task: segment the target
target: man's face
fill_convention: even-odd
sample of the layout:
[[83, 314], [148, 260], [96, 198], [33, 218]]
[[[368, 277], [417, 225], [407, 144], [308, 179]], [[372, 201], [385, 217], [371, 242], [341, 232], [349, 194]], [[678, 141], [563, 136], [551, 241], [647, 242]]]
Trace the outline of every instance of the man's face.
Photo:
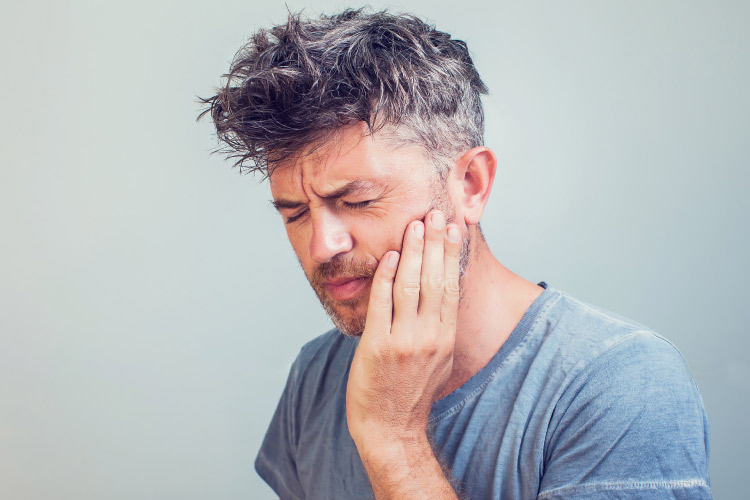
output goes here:
[[455, 213], [447, 191], [437, 177], [434, 165], [426, 156], [422, 147], [414, 145], [400, 145], [384, 131], [364, 137], [365, 126], [359, 124], [344, 127], [334, 140], [312, 153], [279, 165], [270, 177], [271, 190], [275, 205], [283, 217], [290, 242], [307, 277], [325, 309], [339, 330], [348, 335], [359, 336], [364, 329], [371, 279], [382, 256], [390, 250], [401, 250], [404, 231], [411, 221], [421, 219], [434, 207], [445, 211], [449, 220]]

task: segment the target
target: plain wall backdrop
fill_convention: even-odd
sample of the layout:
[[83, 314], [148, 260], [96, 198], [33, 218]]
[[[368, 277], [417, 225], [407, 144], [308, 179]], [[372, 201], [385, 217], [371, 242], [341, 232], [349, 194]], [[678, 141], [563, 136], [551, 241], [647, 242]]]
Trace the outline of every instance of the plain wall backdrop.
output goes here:
[[[3, 2], [0, 151], [0, 498], [11, 500], [275, 499], [253, 470], [254, 458], [283, 386], [289, 366], [303, 343], [328, 329], [330, 325], [297, 265], [279, 217], [270, 206], [268, 185], [251, 176], [241, 176], [211, 150], [217, 146], [209, 120], [196, 124], [196, 95], [209, 96], [235, 52], [254, 30], [285, 20], [285, 2], [126, 1]], [[546, 282], [579, 298], [643, 322], [672, 340], [684, 354], [702, 391], [711, 426], [711, 481], [716, 498], [740, 498], [746, 491], [750, 368], [748, 361], [749, 199], [750, 3], [741, 1], [621, 1], [437, 2], [424, 0], [372, 6], [416, 13], [467, 43], [491, 95], [484, 100], [487, 120], [486, 142], [499, 156], [499, 170], [482, 228], [499, 261], [528, 279]], [[356, 3], [287, 1], [291, 11], [332, 12]]]

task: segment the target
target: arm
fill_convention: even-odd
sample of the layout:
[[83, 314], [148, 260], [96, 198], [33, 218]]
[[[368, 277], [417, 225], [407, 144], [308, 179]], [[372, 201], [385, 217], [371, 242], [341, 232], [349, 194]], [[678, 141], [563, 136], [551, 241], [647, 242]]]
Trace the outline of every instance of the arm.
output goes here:
[[432, 449], [425, 433], [430, 409], [448, 380], [452, 369], [459, 290], [460, 232], [453, 223], [446, 228], [444, 216], [438, 212], [432, 212], [425, 219], [425, 223], [416, 220], [407, 227], [400, 259], [397, 252], [391, 251], [384, 255], [373, 279], [365, 328], [352, 363], [347, 389], [347, 422], [377, 499], [458, 499]]

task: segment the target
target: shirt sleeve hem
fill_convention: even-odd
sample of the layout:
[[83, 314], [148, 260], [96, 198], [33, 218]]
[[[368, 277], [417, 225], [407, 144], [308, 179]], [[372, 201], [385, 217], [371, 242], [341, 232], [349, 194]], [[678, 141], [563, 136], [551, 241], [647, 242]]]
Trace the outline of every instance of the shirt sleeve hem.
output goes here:
[[281, 500], [305, 500], [292, 493], [285, 485], [281, 477], [273, 471], [263, 459], [260, 453], [255, 462], [255, 469], [258, 474], [279, 497]]
[[570, 494], [576, 494], [576, 498], [582, 498], [577, 495], [591, 495], [597, 493], [619, 491], [625, 492], [629, 491], [642, 493], [649, 490], [656, 494], [660, 492], [674, 492], [678, 490], [694, 489], [701, 492], [702, 495], [689, 498], [711, 499], [710, 485], [703, 479], [686, 479], [684, 480], [662, 481], [631, 481], [590, 483], [561, 487], [541, 492], [537, 495], [537, 500], [552, 500], [560, 498], [570, 498]]

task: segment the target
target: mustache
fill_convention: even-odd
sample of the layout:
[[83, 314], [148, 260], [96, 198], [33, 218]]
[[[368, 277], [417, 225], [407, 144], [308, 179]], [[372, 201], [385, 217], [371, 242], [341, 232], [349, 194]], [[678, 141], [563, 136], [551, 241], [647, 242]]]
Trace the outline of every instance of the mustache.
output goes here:
[[310, 280], [313, 286], [322, 286], [325, 281], [341, 276], [350, 276], [358, 278], [370, 278], [374, 276], [378, 263], [376, 262], [351, 258], [347, 258], [343, 256], [337, 256], [330, 261], [319, 265], [313, 272]]

